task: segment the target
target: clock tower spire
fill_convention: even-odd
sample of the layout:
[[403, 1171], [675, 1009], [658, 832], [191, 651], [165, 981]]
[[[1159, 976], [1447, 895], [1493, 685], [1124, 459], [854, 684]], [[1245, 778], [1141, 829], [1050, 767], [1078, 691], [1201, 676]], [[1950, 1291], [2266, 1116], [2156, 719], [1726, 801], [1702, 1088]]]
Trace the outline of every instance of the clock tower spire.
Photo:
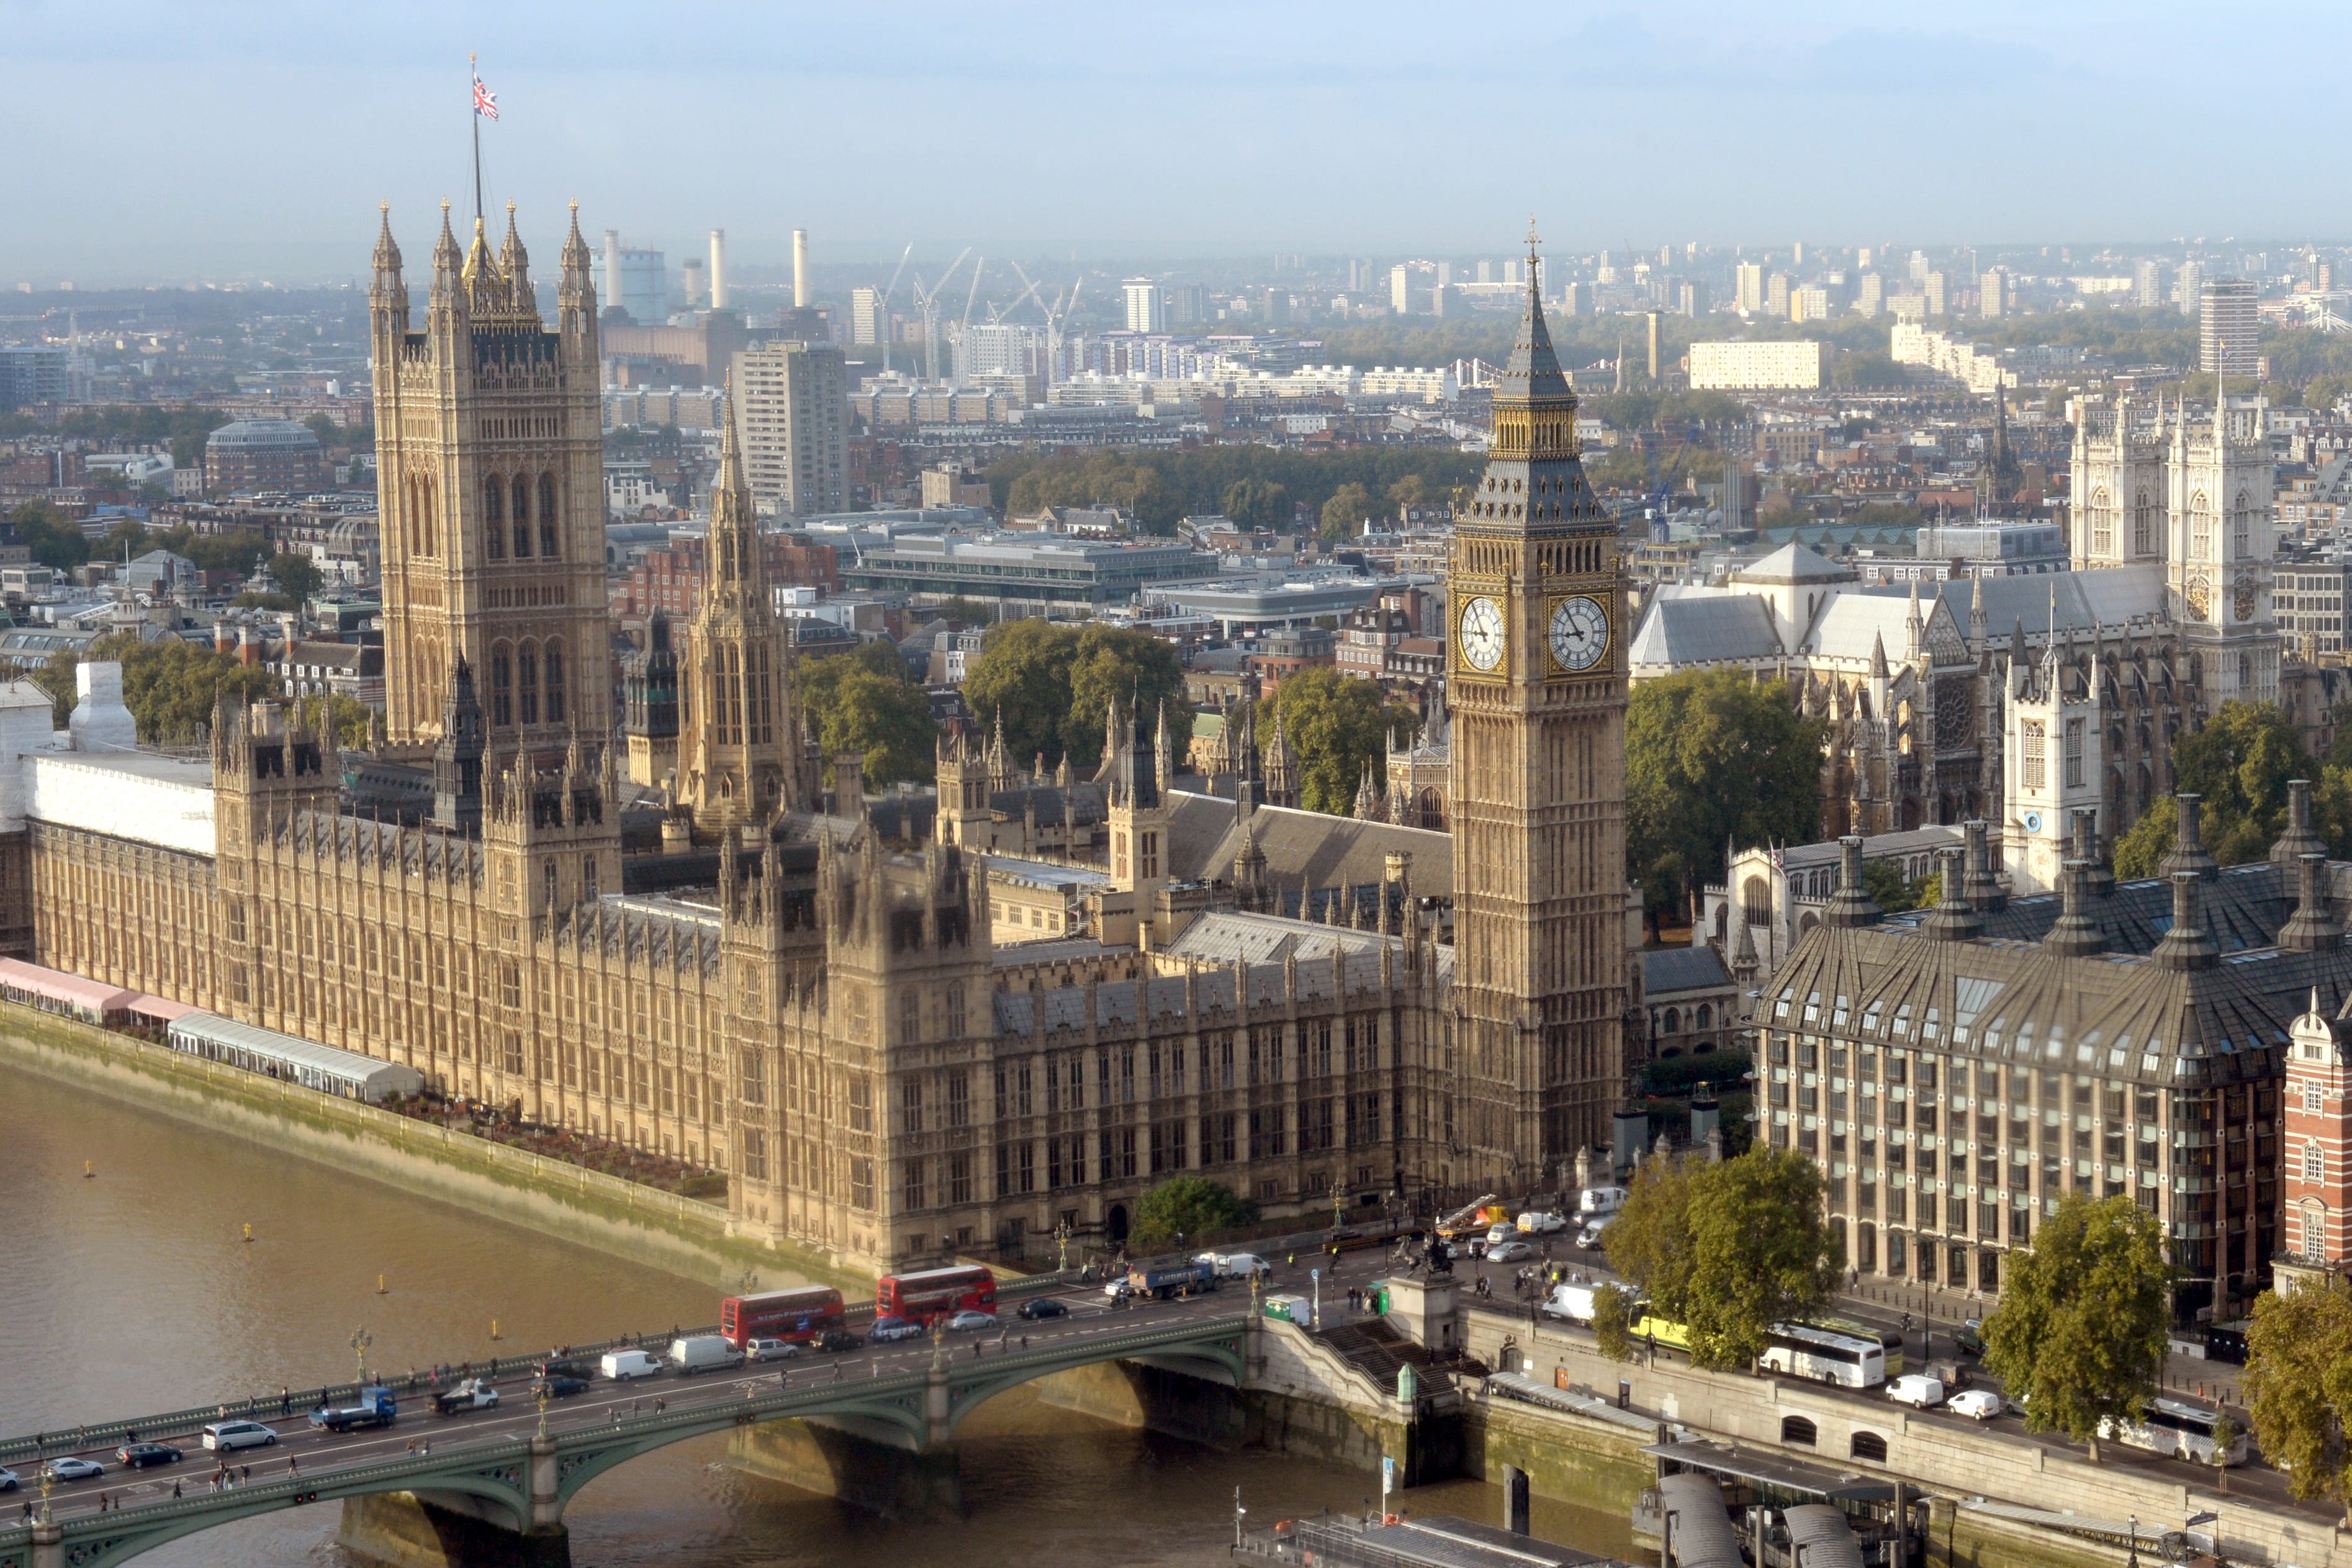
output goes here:
[[1489, 463], [1468, 503], [1458, 510], [1449, 578], [1448, 689], [1452, 713], [1456, 864], [1477, 869], [1457, 885], [1455, 1007], [1472, 1169], [1454, 1180], [1528, 1182], [1582, 1145], [1605, 1144], [1622, 1079], [1622, 1021], [1626, 1005], [1624, 720], [1628, 697], [1616, 522], [1597, 502], [1580, 465], [1576, 395], [1549, 339], [1532, 228], [1527, 300], [1517, 339], [1493, 395]]

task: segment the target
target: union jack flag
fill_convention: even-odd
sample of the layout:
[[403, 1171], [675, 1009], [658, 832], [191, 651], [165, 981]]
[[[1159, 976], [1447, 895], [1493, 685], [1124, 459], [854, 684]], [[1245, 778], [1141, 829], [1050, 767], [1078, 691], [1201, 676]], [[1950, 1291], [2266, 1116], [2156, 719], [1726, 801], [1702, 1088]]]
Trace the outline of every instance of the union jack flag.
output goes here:
[[496, 95], [488, 89], [477, 73], [472, 79], [475, 112], [495, 121], [499, 118], [496, 101]]

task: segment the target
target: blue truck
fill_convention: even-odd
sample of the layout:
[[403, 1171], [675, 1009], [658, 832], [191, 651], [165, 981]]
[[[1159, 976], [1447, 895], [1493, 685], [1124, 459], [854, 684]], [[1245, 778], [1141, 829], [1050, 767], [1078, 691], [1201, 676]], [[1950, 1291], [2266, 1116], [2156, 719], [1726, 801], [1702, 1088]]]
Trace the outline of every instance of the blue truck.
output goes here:
[[1215, 1290], [1219, 1286], [1214, 1264], [1198, 1259], [1152, 1268], [1138, 1266], [1130, 1269], [1127, 1281], [1129, 1291], [1135, 1295], [1147, 1295], [1164, 1300], [1182, 1294]]
[[353, 1405], [333, 1408], [321, 1408], [309, 1413], [308, 1420], [314, 1428], [338, 1433], [392, 1426], [397, 1417], [397, 1404], [389, 1390], [381, 1386], [371, 1386], [361, 1390]]

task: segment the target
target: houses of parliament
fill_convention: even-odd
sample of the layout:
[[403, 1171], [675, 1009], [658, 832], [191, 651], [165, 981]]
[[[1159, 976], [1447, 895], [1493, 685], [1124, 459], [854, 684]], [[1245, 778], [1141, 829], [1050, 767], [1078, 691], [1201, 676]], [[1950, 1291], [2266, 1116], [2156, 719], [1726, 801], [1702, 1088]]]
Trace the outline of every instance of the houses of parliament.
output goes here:
[[1609, 1138], [1625, 1083], [1624, 606], [1613, 524], [1595, 504], [1579, 462], [1575, 402], [1532, 289], [1495, 405], [1491, 458], [1452, 561], [1453, 826], [1450, 833], [1321, 816], [1270, 801], [1255, 745], [1235, 759], [1228, 795], [1181, 790], [1153, 714], [1120, 712], [1095, 792], [1103, 850], [1073, 930], [1000, 943], [992, 890], [1022, 876], [1082, 868], [1025, 861], [984, 840], [992, 781], [971, 738], [941, 742], [939, 830], [910, 842], [864, 800], [854, 757], [829, 767], [797, 702], [791, 638], [775, 608], [731, 423], [711, 507], [702, 601], [612, 679], [604, 574], [597, 303], [576, 214], [561, 255], [554, 321], [544, 321], [513, 218], [495, 252], [480, 222], [463, 247], [444, 210], [420, 331], [387, 215], [371, 284], [388, 700], [380, 741], [348, 752], [270, 703], [216, 712], [207, 761], [75, 744], [18, 695], [0, 703], [0, 886], [37, 963], [415, 1068], [436, 1090], [723, 1171], [737, 1233], [859, 1270], [905, 1267], [1054, 1233], [1121, 1240], [1146, 1190], [1181, 1173], [1215, 1179], [1274, 1214], [1316, 1215], [1442, 1189], [1526, 1190]]

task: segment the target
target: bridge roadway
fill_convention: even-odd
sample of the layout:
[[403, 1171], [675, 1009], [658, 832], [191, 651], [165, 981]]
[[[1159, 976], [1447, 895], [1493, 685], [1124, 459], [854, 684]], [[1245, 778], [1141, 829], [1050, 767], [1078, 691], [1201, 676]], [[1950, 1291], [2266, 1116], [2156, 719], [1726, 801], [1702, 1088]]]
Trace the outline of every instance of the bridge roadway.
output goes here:
[[[203, 1415], [118, 1422], [85, 1430], [88, 1447], [45, 1446], [45, 1459], [70, 1453], [105, 1465], [103, 1477], [53, 1486], [39, 1499], [37, 1461], [10, 1459], [21, 1477], [19, 1518], [0, 1523], [0, 1568], [105, 1568], [174, 1538], [255, 1514], [382, 1491], [413, 1491], [516, 1531], [559, 1533], [562, 1505], [604, 1469], [656, 1447], [714, 1431], [785, 1417], [815, 1418], [876, 1442], [919, 1453], [945, 1445], [964, 1415], [996, 1394], [1037, 1377], [1110, 1360], [1135, 1360], [1236, 1386], [1247, 1376], [1250, 1295], [1236, 1287], [1194, 1298], [1108, 1309], [1097, 1285], [1044, 1291], [1065, 1303], [1068, 1317], [1027, 1321], [1008, 1300], [1000, 1319], [1003, 1335], [966, 1333], [796, 1358], [685, 1378], [673, 1373], [626, 1384], [594, 1381], [589, 1393], [548, 1404], [542, 1423], [527, 1370], [499, 1378], [500, 1406], [442, 1418], [432, 1412], [430, 1393], [402, 1394], [394, 1426], [344, 1434], [312, 1430], [303, 1412], [268, 1418], [278, 1444], [217, 1455], [200, 1447]], [[128, 1429], [143, 1440], [173, 1443], [186, 1452], [182, 1463], [124, 1472], [112, 1455]], [[235, 1483], [215, 1490], [217, 1463], [232, 1465]], [[0, 1440], [0, 1452], [25, 1451], [33, 1439]]]

